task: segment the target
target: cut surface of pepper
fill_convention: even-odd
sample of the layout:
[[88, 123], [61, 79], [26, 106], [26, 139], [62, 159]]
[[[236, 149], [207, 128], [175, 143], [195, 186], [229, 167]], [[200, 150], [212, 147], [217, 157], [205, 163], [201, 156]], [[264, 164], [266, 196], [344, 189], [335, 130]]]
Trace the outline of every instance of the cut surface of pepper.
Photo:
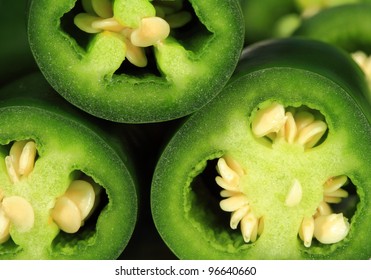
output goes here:
[[[55, 205], [51, 210], [51, 217], [61, 230], [67, 233], [74, 233], [78, 231], [83, 224], [85, 219], [90, 215], [95, 203], [96, 193], [92, 185], [88, 182], [84, 180], [73, 180], [64, 195], [56, 198]], [[33, 227], [34, 221], [34, 212], [33, 207], [28, 200], [19, 196], [5, 196], [3, 193], [0, 198], [0, 244], [5, 243], [11, 236], [10, 232], [13, 225], [16, 230], [23, 231], [28, 231]], [[32, 173], [35, 163], [37, 154], [36, 145], [33, 140], [24, 140], [20, 141], [15, 141], [12, 145], [10, 149], [9, 155], [5, 157], [5, 163], [7, 170], [8, 177], [13, 184], [17, 184], [21, 180], [26, 180]]]
[[[251, 128], [254, 135], [258, 138], [268, 137], [274, 144], [283, 141], [291, 145], [300, 145], [307, 151], [317, 145], [327, 130], [327, 124], [322, 120], [318, 120], [313, 114], [306, 110], [296, 110], [292, 108], [286, 110], [282, 104], [277, 103], [273, 103], [268, 106], [259, 109], [253, 118]], [[223, 157], [218, 160], [217, 169], [220, 176], [216, 176], [216, 181], [219, 186], [223, 188], [220, 194], [224, 199], [220, 202], [220, 206], [223, 211], [232, 212], [230, 222], [230, 227], [235, 230], [240, 222], [241, 231], [245, 242], [255, 242], [257, 238], [263, 231], [263, 216], [256, 218], [253, 213], [254, 206], [250, 205], [248, 197], [244, 192], [240, 185], [241, 177], [246, 174], [240, 164], [230, 157]], [[310, 247], [314, 237], [321, 243], [329, 244], [338, 242], [345, 238], [349, 230], [349, 224], [346, 218], [342, 218], [342, 214], [333, 214], [331, 209], [328, 203], [339, 203], [349, 195], [342, 187], [347, 184], [348, 180], [347, 176], [336, 176], [328, 179], [323, 186], [323, 201], [321, 201], [312, 217], [304, 217], [298, 232], [306, 247]], [[289, 207], [294, 207], [300, 204], [303, 196], [301, 182], [296, 178], [287, 194], [285, 201], [285, 205]]]

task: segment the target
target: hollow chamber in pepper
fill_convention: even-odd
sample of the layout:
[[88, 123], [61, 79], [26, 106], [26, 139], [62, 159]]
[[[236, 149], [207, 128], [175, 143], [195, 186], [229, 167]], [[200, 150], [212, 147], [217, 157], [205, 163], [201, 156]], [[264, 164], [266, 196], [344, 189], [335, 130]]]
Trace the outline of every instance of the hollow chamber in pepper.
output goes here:
[[137, 217], [137, 200], [135, 172], [129, 154], [125, 152], [126, 148], [113, 141], [114, 138], [101, 130], [84, 114], [75, 111], [51, 89], [40, 73], [36, 73], [18, 80], [0, 90], [0, 255], [0, 259], [116, 259], [125, 248], [132, 234]]
[[371, 229], [369, 205], [371, 200], [370, 177], [371, 164], [369, 144], [371, 140], [370, 108], [365, 98], [367, 87], [360, 70], [348, 55], [329, 45], [319, 42], [307, 40], [289, 39], [259, 43], [247, 49], [233, 79], [213, 101], [189, 118], [175, 134], [161, 156], [154, 175], [151, 204], [155, 223], [163, 239], [180, 259], [370, 259], [371, 247], [368, 236]]
[[51, 85], [70, 102], [93, 115], [118, 122], [137, 123], [163, 121], [182, 117], [196, 111], [215, 96], [228, 81], [238, 61], [243, 44], [244, 32], [243, 17], [237, 0], [177, 0], [173, 1], [125, 0], [66, 0], [62, 1], [38, 0], [31, 2], [29, 11], [28, 32], [31, 49], [40, 68]]

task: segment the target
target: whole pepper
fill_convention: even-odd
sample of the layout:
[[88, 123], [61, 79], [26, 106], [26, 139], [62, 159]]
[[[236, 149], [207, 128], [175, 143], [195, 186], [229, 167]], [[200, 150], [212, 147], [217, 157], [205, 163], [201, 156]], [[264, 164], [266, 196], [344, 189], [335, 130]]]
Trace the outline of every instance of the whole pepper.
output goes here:
[[209, 0], [175, 1], [123, 0], [107, 1], [89, 0], [66, 0], [62, 1], [39, 0], [30, 2], [28, 30], [30, 44], [38, 65], [51, 85], [64, 97], [73, 104], [95, 116], [117, 122], [137, 123], [161, 121], [178, 118], [194, 112], [214, 97], [226, 83], [231, 75], [238, 61], [242, 47], [244, 34], [242, 14], [237, 0]]
[[162, 153], [154, 174], [151, 203], [154, 220], [160, 234], [169, 247], [180, 259], [370, 259], [371, 247], [368, 236], [371, 229], [371, 196], [370, 179], [371, 161], [369, 145], [371, 138], [371, 110], [365, 99], [367, 88], [361, 71], [347, 55], [331, 45], [311, 40], [288, 39], [258, 43], [247, 49], [232, 80], [214, 100], [189, 118], [175, 134]]
[[91, 118], [73, 108], [51, 89], [40, 73], [35, 73], [18, 80], [0, 89], [0, 259], [116, 259], [124, 249], [131, 237], [137, 218], [137, 181], [131, 157], [124, 146], [97, 126]]

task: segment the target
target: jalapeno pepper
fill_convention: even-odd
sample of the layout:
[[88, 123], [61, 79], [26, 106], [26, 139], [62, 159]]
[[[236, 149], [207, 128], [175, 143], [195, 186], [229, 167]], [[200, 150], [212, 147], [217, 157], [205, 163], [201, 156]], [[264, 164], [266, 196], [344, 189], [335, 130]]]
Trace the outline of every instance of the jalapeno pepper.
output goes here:
[[260, 43], [247, 49], [233, 79], [214, 100], [189, 118], [171, 139], [160, 158], [154, 174], [151, 204], [155, 223], [163, 239], [178, 257], [184, 259], [370, 259], [371, 247], [368, 236], [371, 229], [371, 198], [370, 179], [371, 161], [369, 145], [371, 138], [371, 110], [365, 99], [366, 84], [361, 72], [349, 56], [330, 45], [315, 41], [291, 39]]
[[[302, 36], [323, 41], [337, 46], [349, 52], [363, 70], [368, 80], [369, 86], [371, 88], [371, 61], [370, 57], [371, 51], [371, 37], [369, 33], [369, 27], [371, 23], [371, 3], [360, 3], [354, 4], [344, 5], [325, 10], [303, 21], [299, 28], [294, 32], [294, 36]], [[370, 91], [368, 99], [371, 103], [371, 93]]]
[[21, 75], [23, 75], [36, 69], [36, 64], [34, 61], [28, 42], [26, 31], [26, 13], [28, 0], [20, 0], [16, 1], [8, 0], [2, 0], [0, 3], [0, 35], [1, 39], [0, 54], [0, 86], [7, 83]]
[[118, 122], [139, 123], [174, 119], [192, 113], [213, 98], [227, 82], [237, 63], [242, 48], [244, 35], [242, 14], [237, 0], [195, 0], [191, 1], [181, 0], [172, 1], [126, 0], [105, 1], [89, 0], [66, 0], [62, 1], [39, 0], [30, 2], [28, 30], [30, 44], [38, 65], [51, 85], [64, 97], [73, 104], [96, 116]]
[[100, 129], [84, 114], [78, 113], [69, 106], [65, 108], [62, 98], [51, 89], [40, 73], [36, 73], [19, 80], [0, 90], [0, 255], [0, 259], [116, 259], [124, 249], [132, 234], [137, 217], [137, 191], [134, 167], [130, 156], [120, 144]]

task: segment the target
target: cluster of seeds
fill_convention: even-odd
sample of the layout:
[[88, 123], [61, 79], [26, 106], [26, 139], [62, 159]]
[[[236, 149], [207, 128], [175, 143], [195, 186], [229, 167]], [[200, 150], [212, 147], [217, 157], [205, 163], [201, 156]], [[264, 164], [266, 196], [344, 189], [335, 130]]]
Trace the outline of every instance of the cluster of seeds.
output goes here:
[[[75, 180], [70, 185], [66, 192], [60, 197], [56, 199], [55, 205], [51, 212], [51, 217], [61, 230], [70, 233], [77, 232], [94, 210], [97, 204], [100, 191], [100, 187], [92, 184], [84, 180]], [[10, 231], [13, 226], [18, 232], [27, 232], [33, 227], [35, 218], [34, 210], [30, 202], [20, 196], [6, 196], [0, 188], [0, 244], [5, 243], [10, 237]], [[26, 179], [33, 171], [37, 154], [36, 145], [34, 141], [15, 141], [10, 150], [9, 155], [5, 157], [5, 162], [9, 179], [13, 184], [17, 184], [21, 180]]]
[[143, 17], [137, 27], [127, 26], [115, 17], [111, 0], [82, 0], [82, 4], [85, 12], [75, 16], [74, 21], [75, 25], [84, 32], [93, 34], [107, 31], [116, 33], [120, 35], [126, 47], [126, 57], [130, 63], [138, 67], [145, 67], [148, 63], [144, 48], [158, 44], [169, 36], [171, 28], [178, 28], [183, 26], [191, 20], [191, 15], [189, 12], [182, 10], [183, 6], [183, 1], [179, 0], [169, 1], [153, 1], [152, 3], [156, 12], [156, 16], [150, 17]]
[[255, 136], [259, 138], [262, 137], [268, 137], [273, 143], [278, 142], [283, 140], [290, 144], [297, 144], [301, 145], [306, 149], [314, 147], [320, 140], [327, 130], [327, 125], [324, 121], [316, 119], [316, 117], [310, 112], [303, 110], [296, 111], [293, 109], [286, 112], [286, 111], [283, 105], [277, 103], [273, 103], [265, 108], [258, 110], [252, 122], [252, 131]]
[[340, 203], [342, 199], [348, 197], [348, 192], [341, 188], [348, 183], [348, 178], [344, 175], [333, 177], [326, 181], [323, 187], [323, 200], [319, 205], [314, 215], [310, 217], [304, 217], [299, 232], [300, 237], [306, 247], [310, 247], [314, 236], [320, 243], [329, 244], [336, 243], [344, 239], [348, 233], [350, 225], [349, 224], [347, 218], [344, 217], [342, 213], [334, 214], [328, 203]]
[[[12, 196], [6, 197], [0, 189], [0, 244], [6, 242], [10, 236], [10, 227], [13, 226], [20, 232], [25, 232], [31, 229], [34, 224], [34, 213], [32, 205], [24, 198], [19, 196]], [[35, 141], [25, 141], [16, 141], [12, 146], [10, 150], [9, 155], [4, 158], [9, 179], [14, 184], [27, 177], [32, 172], [37, 154]]]
[[[318, 142], [326, 131], [327, 127], [326, 123], [321, 120], [316, 120], [314, 115], [310, 112], [301, 110], [296, 112], [293, 108], [286, 112], [285, 108], [280, 104], [274, 103], [267, 107], [258, 111], [257, 112], [252, 122], [252, 128], [253, 134], [257, 137], [268, 137], [273, 143], [279, 141], [285, 141], [291, 144], [298, 144], [303, 145], [306, 149], [314, 147]], [[220, 194], [224, 199], [220, 201], [220, 207], [223, 211], [232, 212], [230, 220], [230, 227], [235, 230], [240, 223], [242, 234], [245, 242], [254, 242], [264, 229], [264, 217], [255, 217], [247, 196], [242, 190], [240, 186], [241, 177], [246, 174], [241, 165], [228, 155], [218, 159], [217, 170], [220, 176], [215, 177], [217, 184], [223, 189]], [[349, 223], [342, 213], [337, 214], [333, 212], [329, 204], [340, 203], [342, 199], [348, 197], [348, 192], [341, 188], [348, 183], [348, 178], [344, 175], [328, 178], [323, 187], [323, 199], [318, 206], [314, 215], [310, 217], [304, 217], [298, 232], [299, 236], [306, 247], [310, 247], [314, 237], [322, 244], [329, 244], [336, 243], [344, 239], [349, 231]], [[303, 194], [302, 186], [299, 180], [295, 179], [286, 196], [285, 205], [292, 208], [301, 202]]]
[[245, 173], [241, 166], [231, 157], [223, 157], [218, 160], [217, 166], [217, 170], [220, 175], [216, 177], [216, 183], [224, 189], [219, 194], [224, 198], [220, 203], [220, 208], [224, 211], [231, 212], [230, 225], [231, 229], [236, 229], [239, 223], [243, 238], [246, 243], [256, 241], [257, 237], [262, 233], [264, 226], [264, 222], [262, 217], [256, 217], [253, 212], [249, 203], [248, 197], [242, 192], [240, 185], [240, 179]]
[[69, 233], [73, 233], [77, 232], [84, 223], [85, 220], [90, 216], [96, 205], [96, 192], [92, 184], [86, 181], [82, 180], [74, 180], [70, 185], [66, 192], [62, 196], [57, 199], [54, 207], [52, 211], [51, 215], [54, 221], [62, 231]]

